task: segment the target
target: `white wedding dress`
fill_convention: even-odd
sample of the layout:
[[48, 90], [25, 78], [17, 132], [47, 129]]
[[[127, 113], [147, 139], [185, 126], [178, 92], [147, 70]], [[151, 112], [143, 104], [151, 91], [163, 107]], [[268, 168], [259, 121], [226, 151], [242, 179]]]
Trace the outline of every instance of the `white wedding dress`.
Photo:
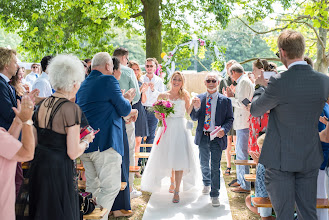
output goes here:
[[158, 145], [156, 144], [164, 128], [165, 127], [160, 127], [157, 132], [147, 164], [142, 176], [141, 184], [141, 188], [143, 191], [154, 192], [160, 191], [161, 187], [161, 180], [166, 177], [170, 177], [172, 173], [172, 169], [178, 171], [183, 170], [182, 186], [184, 191], [188, 190], [195, 185], [196, 177], [196, 166], [197, 166], [192, 146], [192, 138], [190, 130], [187, 130], [186, 125], [187, 121], [184, 117], [186, 112], [185, 107], [185, 101], [181, 99], [170, 100], [174, 105], [174, 109], [175, 113], [170, 115], [166, 118], [167, 128]]

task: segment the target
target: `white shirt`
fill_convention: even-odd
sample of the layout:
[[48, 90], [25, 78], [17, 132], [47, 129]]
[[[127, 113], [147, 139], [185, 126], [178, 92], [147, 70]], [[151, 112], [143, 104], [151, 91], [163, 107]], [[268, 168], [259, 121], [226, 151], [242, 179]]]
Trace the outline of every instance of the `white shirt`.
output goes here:
[[32, 72], [28, 74], [25, 78], [25, 81], [31, 85], [33, 85], [37, 78], [39, 78], [39, 75], [36, 73], [32, 71]]
[[145, 83], [149, 83], [150, 82], [154, 83], [154, 91], [152, 92], [150, 87], [149, 86], [145, 93], [146, 97], [147, 98], [145, 103], [143, 103], [142, 102], [143, 106], [151, 107], [157, 100], [158, 95], [163, 92], [165, 91], [165, 86], [162, 79], [154, 74], [151, 80], [146, 76], [148, 74], [146, 74], [141, 77], [141, 81]]
[[48, 74], [44, 72], [42, 72], [41, 76], [35, 81], [32, 87], [32, 90], [37, 89], [39, 89], [40, 90], [39, 97], [48, 97], [52, 95], [52, 89], [49, 80]]
[[298, 61], [291, 63], [288, 67], [288, 69], [295, 65], [308, 65], [306, 61]]

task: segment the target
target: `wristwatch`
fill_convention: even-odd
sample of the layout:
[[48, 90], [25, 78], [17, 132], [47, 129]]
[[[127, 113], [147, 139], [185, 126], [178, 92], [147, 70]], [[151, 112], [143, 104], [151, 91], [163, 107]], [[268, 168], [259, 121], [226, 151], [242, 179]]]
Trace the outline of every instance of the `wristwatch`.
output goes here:
[[31, 125], [32, 126], [33, 125], [33, 121], [30, 119], [22, 123], [23, 124]]

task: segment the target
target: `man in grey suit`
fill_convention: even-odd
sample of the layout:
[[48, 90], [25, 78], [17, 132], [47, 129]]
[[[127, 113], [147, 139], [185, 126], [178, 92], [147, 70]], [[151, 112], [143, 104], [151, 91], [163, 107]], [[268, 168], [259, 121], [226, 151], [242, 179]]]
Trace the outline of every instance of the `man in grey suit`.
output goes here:
[[318, 171], [323, 160], [323, 156], [317, 127], [320, 114], [329, 95], [329, 78], [325, 75], [315, 71], [304, 61], [303, 56], [305, 49], [305, 41], [302, 35], [296, 31], [286, 30], [280, 34], [278, 41], [279, 55], [282, 62], [289, 70], [270, 78], [267, 86], [263, 74], [256, 80], [256, 84], [261, 84], [266, 86], [266, 88], [262, 86], [256, 90], [252, 101], [251, 112], [253, 116], [258, 117], [270, 110], [268, 127], [259, 162], [266, 167], [265, 181], [266, 187], [278, 220], [293, 219], [295, 204], [296, 202], [298, 217], [299, 220], [317, 220], [316, 209], [317, 179]]

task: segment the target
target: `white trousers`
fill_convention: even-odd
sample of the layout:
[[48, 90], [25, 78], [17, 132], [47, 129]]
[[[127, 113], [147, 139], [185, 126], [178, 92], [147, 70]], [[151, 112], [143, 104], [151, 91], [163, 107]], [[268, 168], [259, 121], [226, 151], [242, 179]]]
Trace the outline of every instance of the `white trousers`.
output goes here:
[[[319, 172], [317, 182], [317, 198], [327, 198], [327, 194], [326, 183], [327, 176], [325, 170], [319, 170]], [[328, 209], [317, 209], [317, 214], [318, 220], [328, 220]]]
[[[135, 166], [135, 144], [136, 146], [135, 137], [135, 124], [133, 121], [132, 123], [126, 124], [126, 130], [129, 146], [129, 154], [130, 166]], [[134, 178], [134, 173], [129, 173], [129, 183], [131, 187], [133, 186]]]
[[[96, 198], [96, 202], [103, 207], [111, 211], [114, 201], [120, 190], [121, 186], [121, 170], [122, 156], [118, 153], [112, 147], [102, 152], [98, 151], [89, 153], [85, 153], [80, 156], [82, 162], [85, 169], [86, 183], [86, 191], [92, 193]], [[105, 219], [107, 219], [107, 214]]]

